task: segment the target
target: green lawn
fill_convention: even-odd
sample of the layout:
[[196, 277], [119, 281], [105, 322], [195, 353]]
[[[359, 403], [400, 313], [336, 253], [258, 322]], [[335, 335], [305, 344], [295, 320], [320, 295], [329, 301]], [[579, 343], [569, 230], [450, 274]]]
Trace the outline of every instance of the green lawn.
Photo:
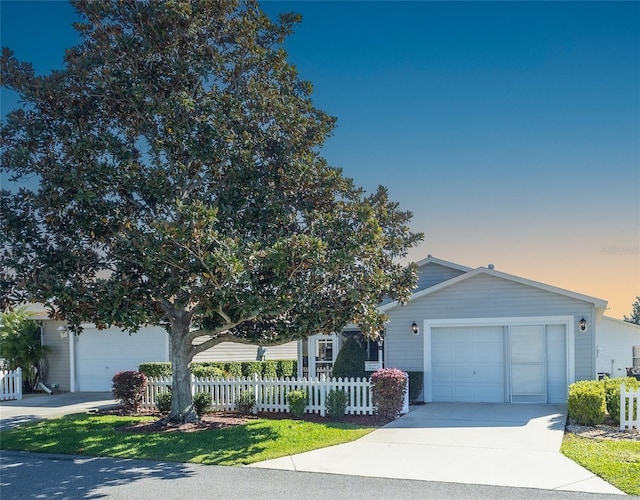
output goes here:
[[561, 449], [563, 454], [628, 494], [633, 495], [640, 495], [640, 442], [634, 441], [622, 441], [591, 439], [566, 433]]
[[153, 417], [126, 417], [77, 414], [17, 428], [0, 433], [0, 449], [21, 450], [25, 451], [145, 459], [218, 465], [242, 465], [280, 457], [355, 440], [371, 432], [373, 428], [337, 423], [312, 423], [303, 421], [258, 419], [249, 421], [244, 425], [222, 429], [193, 432], [151, 433], [129, 433], [117, 428], [145, 420], [153, 420]]

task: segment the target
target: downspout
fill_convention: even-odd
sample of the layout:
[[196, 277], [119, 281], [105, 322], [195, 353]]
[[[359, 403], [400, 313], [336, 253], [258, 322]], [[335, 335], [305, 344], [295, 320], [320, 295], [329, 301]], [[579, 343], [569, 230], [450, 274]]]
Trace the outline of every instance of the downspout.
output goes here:
[[76, 369], [77, 371], [76, 356], [76, 348], [75, 344], [76, 334], [72, 330], [68, 336], [69, 342], [69, 348], [70, 370], [70, 392], [77, 392], [77, 376]]

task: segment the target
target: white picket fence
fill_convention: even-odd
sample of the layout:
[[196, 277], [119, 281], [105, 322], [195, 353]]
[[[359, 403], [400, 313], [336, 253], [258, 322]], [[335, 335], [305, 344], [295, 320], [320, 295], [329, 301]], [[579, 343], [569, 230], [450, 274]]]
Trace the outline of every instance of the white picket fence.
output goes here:
[[626, 389], [625, 385], [623, 384], [620, 391], [620, 430], [633, 429], [640, 431], [640, 389]]
[[[362, 414], [371, 415], [375, 413], [372, 398], [371, 386], [367, 378], [345, 379], [340, 378], [282, 379], [261, 379], [257, 375], [253, 378], [234, 378], [230, 379], [208, 378], [191, 378], [192, 394], [202, 392], [211, 394], [212, 407], [217, 410], [234, 411], [237, 398], [243, 391], [250, 391], [254, 394], [256, 402], [254, 412], [287, 412], [289, 408], [286, 399], [287, 392], [294, 390], [305, 390], [308, 395], [307, 413], [318, 413], [325, 417], [326, 410], [325, 406], [327, 393], [332, 390], [344, 390], [348, 396], [346, 414]], [[142, 404], [142, 408], [155, 408], [157, 394], [168, 391], [171, 384], [171, 378], [149, 378]], [[407, 391], [403, 413], [408, 413], [408, 389]]]
[[0, 400], [10, 400], [14, 399], [18, 400], [22, 400], [22, 372], [20, 367], [15, 370], [11, 371], [0, 370]]

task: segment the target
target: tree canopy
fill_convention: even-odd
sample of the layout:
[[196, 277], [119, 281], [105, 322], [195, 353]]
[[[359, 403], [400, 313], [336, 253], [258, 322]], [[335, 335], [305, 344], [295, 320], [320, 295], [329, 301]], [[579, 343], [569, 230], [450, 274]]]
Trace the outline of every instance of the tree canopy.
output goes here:
[[7, 47], [2, 49], [1, 84], [22, 96], [23, 106], [9, 113], [1, 126], [1, 169], [18, 181], [36, 177], [39, 185], [16, 192], [2, 191], [0, 221], [2, 225], [0, 293], [3, 309], [27, 300], [47, 304], [53, 318], [64, 319], [77, 331], [82, 320], [132, 330], [146, 324], [166, 325], [170, 335], [174, 365], [174, 416], [192, 414], [190, 396], [176, 396], [176, 389], [194, 355], [223, 341], [267, 344], [284, 342], [314, 333], [338, 331], [348, 322], [360, 323], [363, 333], [374, 336], [382, 329], [385, 318], [375, 307], [385, 295], [404, 302], [415, 282], [415, 266], [402, 266], [396, 261], [423, 237], [409, 230], [410, 214], [390, 200], [384, 187], [369, 195], [322, 158], [320, 151], [336, 120], [312, 105], [310, 82], [302, 81], [282, 46], [301, 17], [284, 13], [275, 21], [268, 18], [254, 1], [73, 1], [83, 20], [75, 25], [82, 42], [66, 51], [63, 69], [37, 76], [29, 63], [18, 61]]
[[632, 311], [630, 317], [624, 316], [624, 321], [638, 325], [640, 325], [640, 296], [637, 296], [635, 301], [632, 305]]

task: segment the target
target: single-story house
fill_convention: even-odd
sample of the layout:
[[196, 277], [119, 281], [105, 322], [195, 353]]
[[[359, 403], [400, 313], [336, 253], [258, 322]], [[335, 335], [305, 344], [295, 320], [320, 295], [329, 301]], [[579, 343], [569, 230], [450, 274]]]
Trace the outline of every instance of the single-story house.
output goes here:
[[[567, 385], [580, 379], [595, 379], [600, 372], [623, 377], [627, 368], [640, 363], [640, 327], [604, 316], [607, 301], [497, 271], [492, 265], [475, 269], [429, 256], [418, 263], [419, 277], [417, 287], [406, 305], [387, 300], [379, 306], [389, 317], [381, 346], [375, 341], [364, 342], [372, 370], [378, 363], [408, 371], [424, 372], [423, 397], [425, 401], [507, 402], [566, 402]], [[68, 335], [65, 322], [50, 321], [43, 310], [35, 309], [34, 319], [42, 321], [43, 343], [51, 348], [47, 361], [46, 381], [65, 391], [110, 391], [112, 375], [121, 370], [135, 370], [140, 363], [170, 360], [168, 333], [162, 327], [145, 327], [133, 335], [115, 328], [100, 330], [87, 323], [81, 336]], [[350, 325], [342, 332], [331, 335], [314, 335], [304, 340], [266, 348], [230, 343], [223, 343], [196, 356], [195, 361], [246, 361], [260, 359], [298, 359], [298, 376], [329, 375], [344, 338], [359, 334], [358, 325]]]
[[620, 320], [603, 316], [597, 324], [596, 341], [596, 368], [599, 377], [607, 376], [611, 378], [627, 376], [627, 368], [635, 366], [640, 367], [640, 326]]
[[[134, 334], [115, 328], [99, 330], [92, 323], [83, 324], [83, 333], [78, 336], [70, 335], [65, 322], [49, 320], [42, 308], [32, 307], [34, 320], [42, 321], [42, 342], [51, 349], [46, 358], [46, 383], [50, 386], [56, 383], [61, 391], [79, 392], [110, 391], [112, 387], [112, 378], [115, 373], [125, 370], [136, 370], [142, 362], [170, 361], [169, 336], [163, 327], [144, 327]], [[277, 346], [262, 347], [258, 346], [224, 342], [195, 356], [194, 361], [252, 361], [266, 359], [297, 359], [297, 342], [291, 342]]]
[[[615, 332], [624, 325], [603, 316], [607, 301], [498, 271], [491, 265], [474, 269], [430, 256], [419, 262], [418, 286], [405, 306], [388, 300], [379, 307], [389, 316], [380, 353], [376, 343], [368, 341], [365, 345], [372, 361], [382, 355], [384, 366], [424, 373], [423, 398], [425, 402], [501, 402], [566, 403], [568, 385], [577, 380], [594, 378], [601, 369], [598, 352], [626, 365], [631, 366], [632, 345], [640, 345], [637, 335]], [[345, 332], [331, 336], [317, 335], [300, 342], [298, 348], [298, 366], [302, 376], [328, 373], [345, 337], [357, 331], [357, 326], [351, 325]], [[609, 371], [619, 376], [617, 368], [609, 366]], [[615, 356], [608, 349], [616, 350]]]

